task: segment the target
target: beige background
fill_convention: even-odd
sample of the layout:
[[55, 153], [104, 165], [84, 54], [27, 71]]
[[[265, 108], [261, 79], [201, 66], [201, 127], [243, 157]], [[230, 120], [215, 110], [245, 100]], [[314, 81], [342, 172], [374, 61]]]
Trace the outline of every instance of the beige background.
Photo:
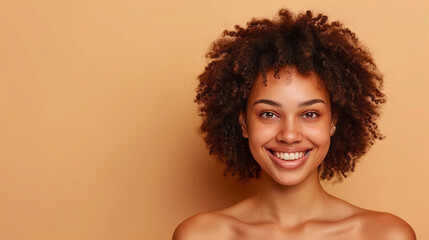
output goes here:
[[377, 144], [358, 166], [357, 172], [341, 184], [325, 184], [328, 191], [362, 207], [395, 213], [413, 225], [419, 239], [429, 239], [427, 221], [429, 197], [428, 158], [429, 128], [429, 4], [425, 1], [403, 1], [335, 0], [327, 1], [193, 0], [144, 0], [124, 1], [102, 0], [0, 0], [0, 239], [169, 239], [176, 225], [194, 213], [225, 207], [251, 194], [255, 190], [254, 183], [243, 186], [232, 179], [223, 178], [219, 167], [209, 156], [196, 130], [199, 123], [193, 101], [196, 78], [205, 65], [204, 55], [211, 41], [218, 37], [223, 29], [245, 22], [254, 16], [271, 18], [282, 5], [293, 10], [314, 9], [327, 13], [333, 19], [339, 19], [349, 26], [372, 51], [380, 68], [385, 74], [385, 90], [389, 98], [380, 124], [388, 139]]

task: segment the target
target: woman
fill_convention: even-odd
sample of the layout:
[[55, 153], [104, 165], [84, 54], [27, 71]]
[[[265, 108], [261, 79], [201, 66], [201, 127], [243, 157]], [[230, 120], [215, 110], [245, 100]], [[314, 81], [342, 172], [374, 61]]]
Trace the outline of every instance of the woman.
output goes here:
[[320, 185], [320, 179], [344, 178], [353, 170], [357, 161], [377, 139], [383, 139], [374, 120], [378, 118], [380, 105], [385, 102], [385, 95], [380, 91], [383, 79], [370, 54], [358, 41], [354, 33], [337, 22], [329, 23], [326, 16], [320, 14], [315, 16], [309, 11], [294, 17], [287, 9], [281, 9], [276, 20], [254, 19], [244, 28], [236, 26], [234, 31], [224, 31], [223, 37], [215, 42], [207, 56], [211, 61], [199, 78], [196, 101], [199, 105], [199, 113], [203, 119], [201, 130], [211, 154], [215, 155], [226, 165], [225, 173], [237, 176], [239, 180], [260, 178], [259, 192], [254, 196], [226, 209], [195, 215], [178, 226], [173, 236], [174, 240], [211, 239], [371, 239], [408, 240], [415, 239], [414, 231], [405, 221], [391, 214], [372, 211], [360, 208], [326, 193]]

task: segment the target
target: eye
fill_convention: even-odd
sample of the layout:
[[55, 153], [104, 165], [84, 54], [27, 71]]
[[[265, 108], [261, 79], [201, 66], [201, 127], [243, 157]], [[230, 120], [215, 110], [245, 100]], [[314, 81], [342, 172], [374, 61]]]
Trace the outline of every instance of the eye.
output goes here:
[[274, 113], [270, 112], [263, 112], [260, 116], [267, 119], [272, 119], [277, 117]]
[[319, 116], [319, 114], [315, 112], [308, 112], [304, 114], [303, 117], [303, 118], [312, 119], [313, 119]]

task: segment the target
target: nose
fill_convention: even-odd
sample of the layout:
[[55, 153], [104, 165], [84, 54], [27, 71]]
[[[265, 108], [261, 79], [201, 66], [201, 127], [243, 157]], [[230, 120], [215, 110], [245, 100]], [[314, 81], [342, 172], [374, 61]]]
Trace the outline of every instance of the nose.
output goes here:
[[291, 144], [299, 142], [302, 140], [302, 128], [298, 121], [295, 119], [284, 119], [279, 126], [278, 132], [276, 138], [277, 141], [282, 142], [289, 144]]

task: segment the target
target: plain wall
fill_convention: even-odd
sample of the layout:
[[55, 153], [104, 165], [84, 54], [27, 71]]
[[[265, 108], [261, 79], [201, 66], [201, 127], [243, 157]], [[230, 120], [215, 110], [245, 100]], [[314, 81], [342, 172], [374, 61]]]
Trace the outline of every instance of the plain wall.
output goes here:
[[123, 1], [101, 0], [9, 0], [0, 0], [0, 239], [170, 239], [174, 228], [186, 218], [198, 212], [224, 208], [250, 195], [256, 190], [254, 181], [244, 186], [233, 179], [222, 177], [222, 169], [209, 155], [197, 131], [200, 122], [194, 101], [197, 74], [201, 73], [206, 63], [204, 55], [212, 41], [219, 37], [223, 30], [244, 23], [254, 17], [273, 17], [281, 7], [287, 7], [295, 12], [308, 9], [324, 12], [332, 19], [341, 21], [355, 32], [359, 38], [372, 52], [385, 78], [385, 91], [388, 97], [380, 123], [381, 130], [388, 137], [374, 146], [357, 167], [356, 172], [342, 183], [324, 185], [329, 192], [359, 206], [375, 210], [392, 212], [413, 225], [419, 239], [429, 239], [427, 224], [429, 189], [427, 146], [429, 142], [429, 4], [425, 1], [313, 0], [273, 1], [241, 0]]

